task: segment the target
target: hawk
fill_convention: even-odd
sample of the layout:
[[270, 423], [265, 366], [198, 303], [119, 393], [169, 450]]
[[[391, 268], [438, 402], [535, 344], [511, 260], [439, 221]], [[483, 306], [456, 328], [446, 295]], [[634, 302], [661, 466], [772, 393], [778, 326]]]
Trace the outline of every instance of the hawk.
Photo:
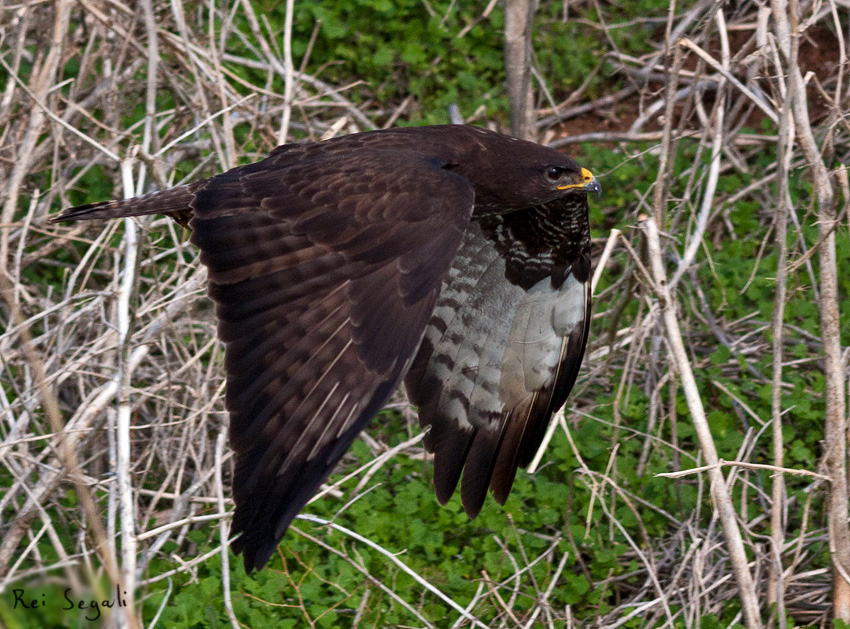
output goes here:
[[434, 485], [438, 500], [445, 505], [459, 484], [463, 507], [470, 518], [477, 517], [489, 489], [498, 503], [505, 504], [518, 468], [528, 466], [554, 413], [563, 405], [574, 384], [584, 353], [590, 322], [590, 239], [587, 194], [601, 189], [593, 175], [573, 159], [555, 150], [473, 126], [446, 125], [359, 133], [315, 143], [280, 145], [265, 159], [204, 180], [126, 200], [90, 204], [62, 211], [52, 222], [163, 214], [187, 224], [209, 274], [209, 295], [215, 303], [219, 336], [225, 344], [226, 407], [230, 415], [230, 444], [236, 453], [232, 551], [243, 554], [246, 571], [263, 568], [293, 520], [356, 438], [402, 381], [427, 433], [424, 445], [434, 456]]

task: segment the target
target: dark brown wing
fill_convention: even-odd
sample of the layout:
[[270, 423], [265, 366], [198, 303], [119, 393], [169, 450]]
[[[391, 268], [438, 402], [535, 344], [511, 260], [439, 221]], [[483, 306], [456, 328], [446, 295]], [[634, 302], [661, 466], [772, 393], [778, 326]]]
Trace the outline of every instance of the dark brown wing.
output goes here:
[[210, 294], [216, 303], [220, 336], [226, 344], [227, 395], [231, 444], [237, 455], [233, 492], [236, 508], [231, 532], [242, 534], [231, 544], [235, 553], [243, 552], [246, 570], [263, 567], [289, 525], [358, 434], [399, 384], [420, 342], [443, 280], [473, 211], [473, 191], [466, 180], [446, 170], [437, 161], [398, 151], [374, 151], [297, 157], [279, 155], [210, 179], [193, 200], [192, 238], [210, 272]]
[[431, 427], [425, 443], [435, 454], [434, 485], [441, 504], [449, 501], [463, 472], [461, 495], [465, 510], [471, 518], [479, 513], [489, 487], [502, 505], [509, 495], [518, 466], [528, 466], [540, 444], [552, 414], [564, 404], [574, 384], [584, 354], [590, 318], [589, 265], [589, 232], [586, 195], [576, 194], [538, 208], [473, 220], [448, 275], [419, 351], [404, 383], [413, 402], [418, 405], [421, 425]]

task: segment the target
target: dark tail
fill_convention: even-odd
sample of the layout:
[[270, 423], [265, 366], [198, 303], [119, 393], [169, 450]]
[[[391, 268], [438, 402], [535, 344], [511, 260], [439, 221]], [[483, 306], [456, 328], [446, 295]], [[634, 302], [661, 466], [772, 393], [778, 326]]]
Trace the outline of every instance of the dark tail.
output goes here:
[[115, 200], [88, 204], [63, 210], [60, 214], [50, 219], [50, 223], [118, 218], [156, 214], [162, 214], [172, 216], [182, 223], [191, 216], [192, 209], [190, 204], [195, 198], [196, 184], [192, 184], [154, 192], [139, 197], [123, 200]]

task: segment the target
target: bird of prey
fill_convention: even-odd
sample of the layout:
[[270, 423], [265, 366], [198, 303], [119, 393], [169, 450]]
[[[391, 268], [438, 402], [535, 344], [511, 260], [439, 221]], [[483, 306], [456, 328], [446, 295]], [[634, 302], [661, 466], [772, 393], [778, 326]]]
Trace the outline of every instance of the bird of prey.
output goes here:
[[563, 405], [574, 384], [585, 349], [590, 319], [588, 193], [601, 191], [595, 177], [573, 159], [552, 149], [472, 126], [446, 125], [358, 133], [315, 143], [279, 145], [267, 158], [200, 181], [126, 200], [95, 203], [65, 210], [53, 222], [164, 214], [189, 225], [202, 262], [209, 268], [209, 295], [215, 303], [219, 335], [226, 347], [226, 407], [230, 415], [230, 443], [236, 454], [232, 550], [243, 554], [246, 571], [263, 568], [293, 520], [356, 438], [402, 381], [427, 433], [425, 445], [434, 455], [434, 484], [438, 500], [445, 505], [460, 482], [463, 507], [471, 519], [479, 513], [489, 488], [501, 505], [508, 498], [518, 466], [528, 466], [554, 413]]

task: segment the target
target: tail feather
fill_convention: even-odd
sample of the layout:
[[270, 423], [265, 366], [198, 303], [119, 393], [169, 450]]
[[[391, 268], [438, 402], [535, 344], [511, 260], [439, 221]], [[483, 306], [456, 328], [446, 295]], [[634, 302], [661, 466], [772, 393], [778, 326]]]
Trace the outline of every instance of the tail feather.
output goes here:
[[95, 220], [159, 214], [169, 215], [182, 224], [186, 224], [191, 216], [192, 210], [191, 203], [195, 198], [195, 191], [197, 186], [193, 184], [150, 193], [142, 196], [124, 200], [114, 200], [87, 204], [63, 210], [60, 214], [50, 219], [50, 223], [67, 222], [85, 220]]

